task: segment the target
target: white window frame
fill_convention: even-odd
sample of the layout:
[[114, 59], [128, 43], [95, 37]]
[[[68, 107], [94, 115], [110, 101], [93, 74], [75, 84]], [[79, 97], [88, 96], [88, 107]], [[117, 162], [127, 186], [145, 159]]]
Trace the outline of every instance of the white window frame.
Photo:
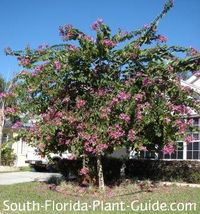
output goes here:
[[[198, 139], [193, 141], [193, 142], [190, 143], [199, 142], [199, 146], [198, 150], [193, 150], [193, 147], [192, 150], [188, 150], [187, 147], [187, 143], [183, 141], [177, 141], [179, 142], [183, 142], [183, 159], [172, 159], [170, 154], [170, 156], [171, 157], [166, 159], [164, 153], [162, 159], [165, 160], [175, 160], [179, 161], [183, 160], [192, 161], [200, 161], [200, 136], [200, 132], [196, 131], [198, 132], [194, 132], [190, 133], [193, 135], [194, 134], [199, 134]], [[190, 151], [199, 151], [199, 157], [198, 157], [199, 159], [187, 159], [187, 152]], [[198, 116], [194, 116], [196, 117], [191, 117], [191, 119], [197, 118], [198, 119], [198, 123], [196, 125], [199, 129], [200, 127], [200, 117]], [[195, 125], [194, 123], [193, 125]]]

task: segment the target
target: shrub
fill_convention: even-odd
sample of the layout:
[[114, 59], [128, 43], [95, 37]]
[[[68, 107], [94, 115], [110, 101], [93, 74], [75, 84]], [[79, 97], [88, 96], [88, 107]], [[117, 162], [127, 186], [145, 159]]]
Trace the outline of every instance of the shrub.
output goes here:
[[82, 167], [82, 160], [80, 159], [75, 160], [61, 159], [58, 163], [58, 169], [61, 174], [68, 178], [70, 174], [75, 175], [73, 176], [78, 176], [79, 174], [79, 172]]
[[155, 180], [172, 181], [176, 180], [177, 181], [182, 181], [192, 183], [200, 183], [200, 163], [196, 161], [175, 161], [155, 160], [127, 160], [126, 163], [126, 167], [125, 172], [126, 176], [130, 178], [134, 178], [136, 177], [140, 179], [150, 179]]
[[15, 159], [16, 161], [16, 156], [13, 152], [13, 150], [10, 143], [6, 143], [2, 145], [1, 152], [1, 157], [2, 165], [5, 165], [10, 166], [14, 165]]
[[55, 176], [51, 176], [47, 181], [46, 183], [48, 184], [52, 184], [59, 185], [61, 184], [61, 181], [62, 183], [64, 179], [61, 177]]

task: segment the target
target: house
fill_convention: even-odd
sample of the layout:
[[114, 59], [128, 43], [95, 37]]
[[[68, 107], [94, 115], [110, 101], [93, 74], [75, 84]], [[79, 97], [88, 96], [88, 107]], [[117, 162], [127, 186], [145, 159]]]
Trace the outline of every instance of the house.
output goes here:
[[[161, 152], [158, 154], [155, 153], [155, 151], [141, 151], [139, 155], [140, 158], [145, 158], [151, 159], [151, 158], [155, 159], [174, 160], [191, 160], [200, 161], [200, 132], [196, 131], [196, 132], [191, 133], [195, 140], [193, 143], [188, 144], [185, 142], [181, 142], [183, 141], [178, 142], [178, 146], [174, 153], [170, 154], [164, 154]], [[183, 86], [187, 86], [191, 88], [195, 91], [200, 94], [200, 78], [194, 75], [185, 81], [183, 80], [182, 79], [181, 83]], [[193, 121], [193, 125], [200, 129], [200, 116], [194, 112], [191, 118]], [[123, 156], [127, 155], [126, 149], [120, 149], [120, 151], [118, 152], [114, 152], [113, 157], [116, 157]], [[138, 154], [133, 150], [132, 150], [129, 155], [130, 158], [138, 158]]]
[[[12, 146], [13, 151], [16, 156], [16, 159], [14, 165], [18, 167], [27, 166], [29, 165], [25, 163], [27, 153], [29, 152], [33, 152], [34, 150], [34, 148], [30, 146], [25, 142], [20, 139], [20, 140], [13, 143]], [[5, 121], [3, 132], [2, 140], [2, 144], [3, 143], [9, 142], [12, 138], [13, 139], [17, 136], [17, 132], [16, 132], [12, 129], [12, 125], [9, 121]]]
[[[191, 160], [200, 161], [200, 132], [197, 131], [190, 134], [195, 138], [195, 142], [194, 140], [193, 143], [188, 144], [185, 142], [178, 142], [178, 147], [176, 151], [170, 155], [171, 154], [163, 154], [161, 151], [158, 155], [159, 160], [160, 159], [171, 160]], [[182, 80], [181, 83], [183, 86], [187, 86], [191, 88], [195, 91], [200, 94], [200, 78], [194, 75], [185, 81]], [[200, 128], [200, 116], [194, 112], [193, 113], [191, 117], [191, 118], [193, 121], [193, 125], [197, 127], [198, 128]], [[145, 150], [142, 154], [143, 158], [148, 157], [152, 155], [147, 151], [146, 153]]]

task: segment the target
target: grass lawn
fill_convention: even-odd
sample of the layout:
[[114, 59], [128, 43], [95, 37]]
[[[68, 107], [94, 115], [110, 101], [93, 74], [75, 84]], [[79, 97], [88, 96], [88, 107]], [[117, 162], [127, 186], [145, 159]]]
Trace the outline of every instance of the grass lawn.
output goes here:
[[[200, 213], [200, 188], [178, 187], [174, 186], [168, 187], [157, 187], [153, 189], [153, 192], [145, 192], [140, 189], [138, 185], [132, 184], [123, 185], [118, 187], [110, 188], [107, 190], [106, 195], [100, 192], [93, 188], [84, 189], [76, 187], [70, 184], [65, 184], [64, 186], [66, 191], [60, 192], [50, 190], [47, 184], [36, 182], [31, 183], [27, 183], [14, 185], [4, 186], [0, 186], [0, 214], [13, 213], [17, 214], [22, 213], [34, 213], [38, 214], [49, 213], [62, 213], [60, 214], [69, 213], [135, 213], [158, 213], [156, 214], [165, 213], [185, 213], [187, 214]], [[83, 212], [73, 211], [69, 212], [69, 208], [67, 211], [52, 211], [52, 207], [45, 211], [44, 208], [39, 211], [29, 211], [21, 212], [17, 211], [13, 212], [3, 211], [5, 207], [3, 203], [5, 200], [10, 200], [10, 202], [16, 202], [16, 203], [29, 201], [30, 202], [34, 201], [44, 205], [45, 200], [51, 200], [56, 202], [54, 203], [69, 203], [73, 204], [79, 200], [81, 203], [85, 203], [92, 204], [96, 200], [100, 201], [105, 204], [103, 204], [103, 209], [109, 209], [109, 204], [113, 203], [118, 204], [121, 202], [125, 203], [125, 207], [126, 211], [122, 212], [118, 211], [95, 210], [95, 211], [90, 210], [87, 212], [81, 211]], [[196, 211], [150, 211], [145, 212], [143, 211], [134, 211], [128, 206], [131, 205], [131, 202], [136, 200], [140, 201], [135, 204], [134, 208], [137, 208], [137, 206], [141, 201], [143, 204], [147, 201], [148, 205], [150, 200], [152, 204], [157, 201], [164, 202], [168, 205], [171, 203], [176, 202], [176, 203], [181, 202], [183, 203], [188, 202], [197, 203]]]

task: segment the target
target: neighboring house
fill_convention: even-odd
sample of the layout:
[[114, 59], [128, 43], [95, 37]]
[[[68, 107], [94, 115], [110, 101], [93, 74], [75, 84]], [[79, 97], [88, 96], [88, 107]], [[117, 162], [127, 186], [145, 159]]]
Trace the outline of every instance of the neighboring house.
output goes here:
[[[179, 142], [179, 148], [173, 154], [169, 155], [163, 155], [162, 158], [160, 154], [160, 158], [168, 159], [185, 160], [196, 160], [200, 161], [200, 131], [196, 131], [196, 132], [191, 133], [195, 140], [193, 143], [188, 144], [185, 142]], [[187, 86], [191, 88], [195, 91], [200, 94], [200, 78], [194, 75], [185, 81], [181, 81], [182, 85]], [[200, 115], [198, 115], [194, 112], [192, 116], [191, 117], [193, 120], [193, 125], [200, 129]]]
[[[193, 143], [188, 144], [185, 142], [178, 142], [178, 148], [175, 152], [170, 155], [171, 154], [166, 154], [164, 155], [161, 151], [158, 155], [159, 160], [160, 159], [171, 160], [195, 160], [200, 161], [200, 131], [199, 131], [191, 133], [191, 135], [195, 138], [195, 142], [194, 140]], [[200, 78], [194, 75], [185, 81], [181, 81], [181, 83], [183, 86], [187, 86], [191, 88], [195, 91], [200, 94]], [[193, 111], [193, 115], [191, 117], [193, 120], [193, 125], [200, 129], [200, 115], [199, 115], [194, 112]], [[154, 156], [150, 154], [152, 153], [147, 151], [148, 152], [142, 152], [142, 157], [149, 157]], [[200, 99], [200, 97], [196, 98], [199, 99]]]
[[[178, 142], [178, 147], [176, 151], [170, 155], [171, 154], [163, 154], [161, 151], [158, 155], [155, 151], [140, 151], [138, 155], [133, 149], [129, 154], [129, 157], [133, 159], [137, 159], [138, 157], [146, 159], [154, 159], [175, 160], [191, 160], [200, 161], [200, 131], [197, 131], [190, 134], [195, 138], [195, 142], [194, 140], [193, 143], [188, 144], [185, 142]], [[193, 75], [188, 79], [185, 81], [182, 80], [181, 83], [183, 86], [187, 86], [191, 88], [195, 91], [200, 94], [200, 78]], [[193, 120], [193, 125], [200, 129], [200, 115], [199, 115], [194, 112], [193, 113], [191, 117]], [[127, 153], [126, 154], [126, 149], [121, 149], [119, 153], [117, 152], [116, 152], [111, 156], [118, 157], [121, 155], [125, 156]], [[197, 97], [197, 99], [200, 99], [200, 97]]]
[[[158, 154], [157, 157], [155, 157], [155, 153], [146, 151], [140, 152], [140, 157], [145, 158], [150, 158], [152, 157], [168, 160], [199, 160], [200, 162], [200, 132], [191, 133], [196, 140], [192, 144], [188, 144], [185, 142], [179, 142], [179, 146], [177, 150], [175, 152], [170, 155], [169, 154], [165, 155], [162, 153]], [[12, 145], [12, 147], [17, 158], [15, 164], [17, 166], [26, 166], [27, 164], [25, 163], [26, 157], [27, 154], [35, 151], [35, 148], [28, 146], [26, 142], [19, 140]], [[188, 80], [184, 81], [181, 82], [182, 85], [191, 87], [194, 90], [200, 94], [200, 78], [199, 78], [195, 76], [191, 76]], [[11, 124], [7, 123], [6, 122], [5, 127], [3, 133], [3, 141], [5, 142], [9, 140], [11, 138], [15, 137], [17, 133], [11, 128]], [[119, 150], [114, 152], [111, 156], [116, 157], [128, 156], [127, 151], [127, 150], [123, 148]], [[194, 125], [200, 128], [200, 116], [194, 113], [192, 116]], [[132, 151], [129, 156], [132, 156], [132, 158], [137, 158], [137, 156], [134, 151]]]
[[[29, 165], [25, 163], [27, 153], [31, 151], [35, 152], [34, 151], [34, 148], [27, 145], [27, 143], [23, 141], [20, 138], [20, 140], [13, 143], [12, 146], [13, 151], [15, 154], [16, 155], [16, 159], [14, 165], [18, 167], [25, 166]], [[17, 132], [16, 131], [12, 129], [12, 124], [8, 121], [6, 121], [4, 126], [3, 135], [3, 143], [5, 143], [14, 138], [17, 136]]]

